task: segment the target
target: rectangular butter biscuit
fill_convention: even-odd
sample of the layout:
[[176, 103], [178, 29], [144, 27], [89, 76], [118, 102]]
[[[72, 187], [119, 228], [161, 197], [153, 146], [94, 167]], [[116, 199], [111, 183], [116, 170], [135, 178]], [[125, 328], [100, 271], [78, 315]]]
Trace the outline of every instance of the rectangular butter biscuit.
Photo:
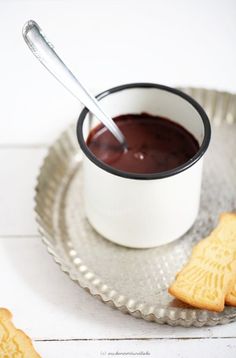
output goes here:
[[227, 294], [232, 291], [236, 275], [236, 217], [235, 213], [223, 213], [217, 226], [208, 237], [197, 244], [193, 249], [191, 257], [189, 261], [180, 272], [177, 276], [175, 282], [169, 287], [169, 293], [181, 300], [191, 305], [199, 308], [211, 310], [219, 312], [223, 310]]

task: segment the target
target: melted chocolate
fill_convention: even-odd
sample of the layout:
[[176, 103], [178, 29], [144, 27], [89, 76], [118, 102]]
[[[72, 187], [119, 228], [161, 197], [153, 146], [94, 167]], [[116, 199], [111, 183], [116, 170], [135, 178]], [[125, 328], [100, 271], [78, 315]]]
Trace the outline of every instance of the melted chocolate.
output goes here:
[[126, 172], [147, 174], [152, 173], [158, 173], [173, 169], [185, 163], [193, 157], [199, 149], [199, 145], [196, 139], [188, 131], [178, 124], [168, 119], [157, 116], [152, 116], [145, 113], [138, 114], [128, 114], [115, 117], [114, 120], [126, 138], [128, 145], [128, 150], [124, 151], [120, 145], [110, 132], [101, 124], [96, 127], [91, 131], [87, 140], [87, 145], [92, 153], [100, 160], [109, 165], [115, 168]]

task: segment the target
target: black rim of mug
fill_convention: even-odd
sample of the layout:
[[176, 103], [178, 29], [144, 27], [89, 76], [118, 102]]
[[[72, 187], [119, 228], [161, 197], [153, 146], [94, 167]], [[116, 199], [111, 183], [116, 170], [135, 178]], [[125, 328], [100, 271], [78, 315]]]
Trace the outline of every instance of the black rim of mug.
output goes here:
[[81, 148], [84, 153], [94, 164], [107, 172], [124, 178], [135, 179], [149, 180], [156, 179], [161, 179], [169, 177], [175, 175], [184, 171], [189, 168], [193, 165], [201, 158], [208, 148], [211, 136], [211, 128], [209, 119], [207, 115], [203, 109], [193, 98], [179, 90], [174, 88], [169, 87], [164, 85], [152, 83], [131, 83], [114, 87], [105, 91], [104, 91], [96, 96], [97, 99], [100, 100], [107, 96], [112, 94], [118, 92], [129, 89], [142, 88], [151, 88], [163, 90], [177, 95], [181, 97], [191, 104], [195, 108], [199, 114], [202, 120], [204, 127], [204, 136], [203, 141], [197, 153], [188, 161], [182, 165], [168, 171], [164, 171], [159, 173], [155, 173], [143, 174], [127, 172], [120, 170], [114, 168], [108, 165], [101, 161], [91, 152], [87, 146], [83, 136], [83, 124], [86, 117], [89, 112], [90, 111], [86, 108], [83, 109], [79, 117], [77, 124], [77, 136], [79, 144]]

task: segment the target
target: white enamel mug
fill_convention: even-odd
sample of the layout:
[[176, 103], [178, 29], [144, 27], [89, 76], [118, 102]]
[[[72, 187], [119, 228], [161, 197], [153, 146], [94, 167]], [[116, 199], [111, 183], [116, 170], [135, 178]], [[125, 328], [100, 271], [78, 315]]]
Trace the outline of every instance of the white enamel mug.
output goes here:
[[102, 108], [113, 117], [124, 114], [139, 114], [143, 112], [168, 118], [186, 128], [199, 142], [200, 148], [194, 157], [181, 166], [169, 171], [153, 174], [143, 174], [129, 173], [118, 170], [98, 160], [89, 149], [85, 143], [89, 133], [99, 122], [86, 108], [82, 111], [78, 120], [77, 131], [78, 140], [84, 155], [83, 165], [84, 177], [84, 201], [87, 218], [96, 231], [106, 238], [118, 244], [134, 248], [148, 248], [166, 244], [182, 236], [193, 224], [198, 214], [201, 184], [203, 158], [210, 141], [211, 131], [208, 117], [200, 105], [190, 97], [178, 90], [166, 86], [148, 83], [135, 83], [116, 87], [106, 91], [97, 96], [101, 103]]

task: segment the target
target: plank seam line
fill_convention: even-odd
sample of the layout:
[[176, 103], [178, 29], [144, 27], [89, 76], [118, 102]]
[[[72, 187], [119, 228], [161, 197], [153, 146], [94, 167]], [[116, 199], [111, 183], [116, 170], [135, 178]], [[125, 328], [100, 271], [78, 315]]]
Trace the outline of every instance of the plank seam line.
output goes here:
[[8, 150], [21, 149], [45, 149], [49, 148], [50, 144], [0, 144], [0, 150], [5, 150], [10, 149]]
[[180, 341], [189, 340], [207, 340], [228, 339], [236, 339], [236, 336], [231, 336], [219, 337], [213, 336], [215, 337], [166, 337], [146, 338], [137, 337], [139, 338], [81, 338], [61, 339], [53, 339], [55, 338], [49, 339], [34, 339], [35, 342], [70, 342], [79, 341], [77, 342], [87, 341], [91, 342], [92, 341], [143, 341], [150, 341], [167, 340], [171, 340], [175, 341], [182, 340]]
[[0, 234], [0, 239], [19, 239], [23, 238], [21, 239], [26, 238], [41, 238], [41, 236], [36, 234], [32, 235], [27, 235], [29, 234], [25, 235], [22, 234], [18, 235], [10, 235], [8, 234], [4, 235]]

